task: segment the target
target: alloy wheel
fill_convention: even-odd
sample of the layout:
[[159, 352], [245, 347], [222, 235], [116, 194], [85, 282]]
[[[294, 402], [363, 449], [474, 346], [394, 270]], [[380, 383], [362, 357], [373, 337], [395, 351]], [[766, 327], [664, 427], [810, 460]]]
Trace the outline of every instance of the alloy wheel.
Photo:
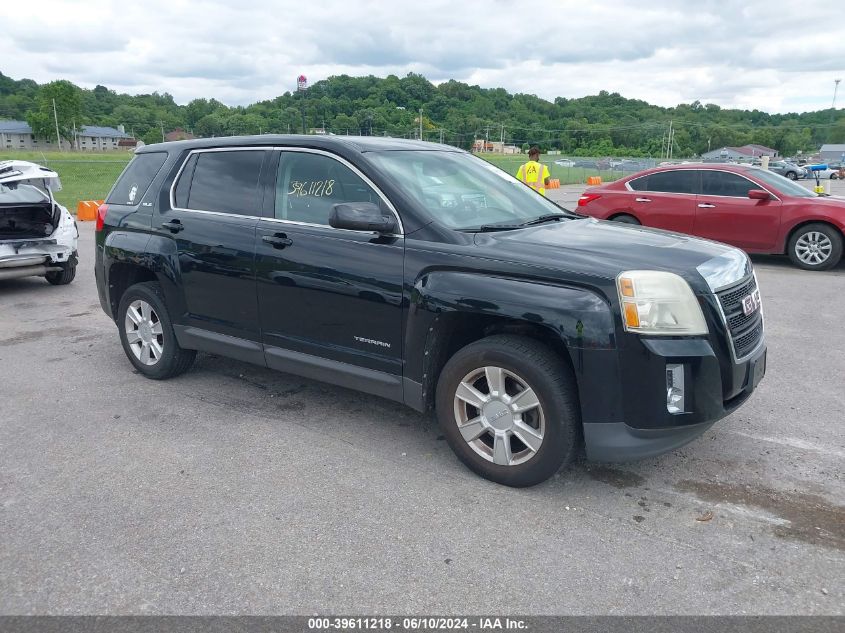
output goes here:
[[831, 254], [833, 247], [832, 243], [829, 237], [823, 233], [818, 231], [809, 231], [799, 237], [794, 246], [795, 253], [799, 260], [805, 264], [812, 266], [817, 266], [827, 261]]
[[524, 379], [513, 372], [497, 366], [486, 366], [472, 371], [463, 378], [457, 387], [454, 399], [454, 416], [461, 436], [474, 451], [486, 460], [498, 465], [513, 466], [526, 462], [536, 455], [542, 445], [546, 427], [544, 413], [537, 394]]
[[143, 364], [149, 366], [155, 365], [161, 358], [163, 353], [163, 333], [161, 321], [152, 306], [145, 301], [140, 299], [132, 302], [127, 309], [124, 322], [124, 328], [127, 342], [135, 357]]

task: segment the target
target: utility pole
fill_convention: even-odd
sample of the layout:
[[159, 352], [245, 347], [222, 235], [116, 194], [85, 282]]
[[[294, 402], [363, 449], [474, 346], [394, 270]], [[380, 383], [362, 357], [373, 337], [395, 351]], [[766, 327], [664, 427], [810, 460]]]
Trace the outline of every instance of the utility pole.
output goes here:
[[670, 160], [672, 157], [673, 151], [673, 140], [674, 134], [673, 125], [673, 121], [670, 120], [669, 127], [667, 147], [667, 160]]
[[485, 135], [485, 142], [484, 146], [483, 151], [487, 151], [487, 149], [489, 141], [489, 131], [490, 127], [489, 124], [486, 128]]
[[440, 144], [443, 144], [443, 129], [441, 126], [440, 131]]
[[160, 126], [162, 137], [162, 142], [165, 142], [166, 139], [164, 129], [163, 120], [160, 120]]
[[419, 110], [419, 138], [422, 142], [423, 138], [423, 110], [422, 106]]
[[835, 108], [838, 86], [841, 81], [838, 77], [835, 81], [835, 85], [832, 104], [831, 109], [831, 113], [830, 122], [832, 126], [834, 120], [835, 112]]
[[52, 103], [54, 112], [54, 119], [56, 128], [57, 140], [57, 144], [58, 150], [61, 150], [61, 141], [57, 116], [57, 112], [55, 99], [52, 99]]
[[501, 150], [504, 155], [504, 125], [502, 122], [501, 127], [501, 133], [500, 140]]

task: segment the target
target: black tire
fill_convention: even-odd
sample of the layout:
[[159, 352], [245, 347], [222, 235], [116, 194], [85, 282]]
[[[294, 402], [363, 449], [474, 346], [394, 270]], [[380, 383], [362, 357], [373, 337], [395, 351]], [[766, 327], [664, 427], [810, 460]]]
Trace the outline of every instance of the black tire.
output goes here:
[[53, 271], [45, 273], [45, 279], [52, 285], [66, 285], [72, 282], [75, 278], [77, 263], [65, 263], [61, 264], [62, 270], [58, 271]]
[[[842, 257], [843, 247], [842, 234], [835, 228], [829, 225], [821, 223], [812, 223], [801, 227], [792, 233], [788, 242], [787, 253], [794, 265], [805, 270], [827, 270], [836, 266]], [[802, 260], [797, 249], [802, 238], [807, 239], [814, 234], [822, 234], [830, 241], [830, 251], [827, 259], [819, 263], [813, 263]]]
[[790, 171], [786, 173], [786, 177], [791, 180], [797, 180], [798, 177], [796, 172], [795, 172]]
[[[118, 309], [117, 322], [121, 343], [126, 354], [133, 366], [143, 375], [151, 379], [160, 380], [171, 378], [186, 372], [195, 361], [196, 351], [181, 348], [177, 342], [161, 288], [157, 282], [142, 282], [134, 285], [127, 289], [121, 298]], [[143, 301], [151, 306], [161, 326], [160, 343], [162, 350], [161, 355], [153, 365], [144, 364], [134, 353], [128, 340], [125, 323], [130, 305], [137, 300]]]
[[[570, 366], [547, 346], [530, 338], [512, 335], [494, 335], [470, 344], [458, 351], [446, 364], [439, 377], [436, 394], [436, 410], [439, 423], [447, 442], [462, 462], [480, 476], [500, 484], [515, 487], [531, 486], [543, 482], [572, 461], [580, 446], [581, 431], [580, 410], [575, 378]], [[456, 416], [456, 392], [462, 381], [468, 374], [492, 365], [514, 373], [535, 392], [542, 411], [545, 429], [540, 446], [527, 460], [519, 464], [501, 465], [481, 456], [462, 436]], [[513, 439], [508, 439], [512, 451]]]
[[641, 225], [641, 222], [636, 218], [628, 214], [619, 214], [610, 219], [613, 221], [626, 224], [637, 225]]

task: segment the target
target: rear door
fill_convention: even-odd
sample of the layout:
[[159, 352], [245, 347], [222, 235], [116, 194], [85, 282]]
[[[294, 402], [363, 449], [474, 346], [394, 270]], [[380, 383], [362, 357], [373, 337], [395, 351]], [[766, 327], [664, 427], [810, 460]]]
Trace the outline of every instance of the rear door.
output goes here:
[[699, 236], [723, 242], [754, 252], [773, 252], [776, 248], [782, 204], [779, 199], [761, 200], [747, 198], [750, 189], [762, 189], [762, 186], [737, 173], [713, 169], [706, 169], [701, 172], [702, 190], [697, 199], [695, 226], [694, 233]]
[[627, 186], [632, 190], [631, 210], [643, 225], [684, 233], [692, 233], [694, 224], [696, 197], [699, 186], [698, 170], [689, 169], [677, 169], [654, 172], [628, 182]]
[[153, 230], [172, 242], [178, 264], [181, 312], [177, 317], [177, 330], [192, 346], [213, 351], [219, 345], [222, 353], [253, 362], [263, 362], [255, 287], [255, 234], [263, 203], [262, 171], [272, 154], [271, 150], [260, 148], [236, 148], [194, 150], [186, 158], [173, 186], [168, 206], [160, 209], [153, 221]]

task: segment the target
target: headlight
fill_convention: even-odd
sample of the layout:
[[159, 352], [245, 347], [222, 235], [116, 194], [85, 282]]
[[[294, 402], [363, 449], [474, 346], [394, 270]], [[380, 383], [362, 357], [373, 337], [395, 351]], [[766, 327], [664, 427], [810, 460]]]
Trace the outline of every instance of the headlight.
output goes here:
[[675, 273], [641, 270], [623, 272], [616, 278], [625, 331], [656, 335], [703, 335], [709, 332], [699, 304], [688, 283]]

